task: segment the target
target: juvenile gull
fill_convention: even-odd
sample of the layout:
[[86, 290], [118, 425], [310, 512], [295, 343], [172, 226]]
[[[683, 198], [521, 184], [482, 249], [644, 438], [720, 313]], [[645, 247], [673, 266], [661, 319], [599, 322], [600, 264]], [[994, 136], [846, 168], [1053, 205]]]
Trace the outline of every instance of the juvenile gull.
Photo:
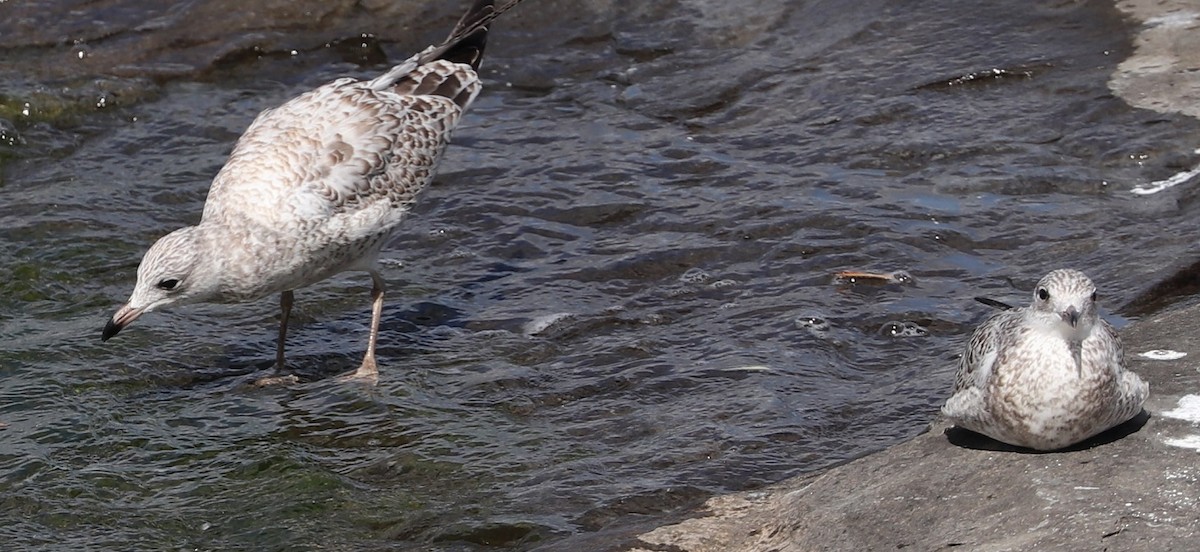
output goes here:
[[378, 377], [375, 353], [385, 285], [376, 262], [380, 251], [420, 192], [432, 179], [451, 133], [482, 87], [477, 73], [491, 20], [520, 1], [514, 0], [497, 9], [491, 0], [477, 0], [442, 44], [425, 49], [373, 80], [338, 79], [260, 114], [238, 141], [225, 165], [213, 179], [199, 225], [179, 229], [159, 239], [146, 253], [138, 269], [137, 282], [128, 302], [116, 312], [102, 331], [102, 340], [108, 340], [143, 314], [171, 306], [200, 302], [247, 302], [280, 292], [281, 315], [275, 368], [283, 371], [286, 329], [295, 290], [347, 270], [368, 271], [372, 280], [372, 318], [365, 357], [353, 376], [373, 381]]
[[953, 394], [941, 411], [957, 425], [1009, 444], [1041, 450], [1059, 449], [1081, 441], [1131, 419], [1140, 412], [1149, 387], [1134, 373], [1126, 370], [1121, 342], [1114, 329], [1097, 315], [1095, 286], [1084, 274], [1076, 270], [1062, 269], [1050, 272], [1038, 282], [1031, 306], [1002, 311], [992, 316], [975, 331], [962, 355]]

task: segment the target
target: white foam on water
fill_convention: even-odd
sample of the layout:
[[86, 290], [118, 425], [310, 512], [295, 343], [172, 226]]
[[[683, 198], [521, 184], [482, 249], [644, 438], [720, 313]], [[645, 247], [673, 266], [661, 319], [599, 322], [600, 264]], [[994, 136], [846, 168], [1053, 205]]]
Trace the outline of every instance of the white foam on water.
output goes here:
[[1187, 353], [1173, 350], [1151, 350], [1140, 353], [1138, 356], [1152, 360], [1175, 360], [1187, 356]]
[[748, 365], [744, 366], [734, 367], [724, 369], [727, 371], [771, 371], [771, 368], [769, 366], [761, 365]]
[[1173, 410], [1160, 412], [1162, 416], [1188, 421], [1194, 423], [1200, 423], [1200, 395], [1188, 394], [1179, 399], [1177, 407]]
[[1165, 444], [1182, 448], [1188, 448], [1200, 451], [1200, 435], [1189, 435], [1182, 438], [1174, 439], [1176, 438], [1163, 439]]
[[[1200, 165], [1190, 170], [1179, 172], [1164, 180], [1156, 181], [1143, 186], [1136, 186], [1129, 191], [1136, 195], [1148, 195], [1158, 193], [1189, 181], [1193, 178], [1200, 174]], [[1196, 150], [1195, 153], [1200, 153], [1200, 150]]]
[[1190, 26], [1196, 22], [1197, 18], [1197, 13], [1184, 10], [1176, 12], [1171, 12], [1164, 15], [1149, 18], [1144, 22], [1148, 26], [1157, 26], [1178, 28]]
[[559, 312], [540, 316], [526, 323], [523, 328], [524, 333], [526, 337], [530, 337], [539, 335], [557, 322], [574, 317], [574, 313], [563, 312]]

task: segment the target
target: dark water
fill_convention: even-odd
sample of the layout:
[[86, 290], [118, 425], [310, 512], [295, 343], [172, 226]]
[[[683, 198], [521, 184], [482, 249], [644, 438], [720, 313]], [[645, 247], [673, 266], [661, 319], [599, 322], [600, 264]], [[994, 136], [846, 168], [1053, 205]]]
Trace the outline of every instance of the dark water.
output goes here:
[[[1039, 276], [1062, 265], [1084, 269], [1099, 283], [1110, 318], [1123, 324], [1133, 299], [1168, 265], [1190, 257], [1197, 237], [1195, 195], [1188, 190], [1136, 197], [1129, 189], [1190, 167], [1199, 124], [1130, 107], [1107, 91], [1106, 79], [1130, 50], [1132, 27], [1104, 3], [876, 2], [645, 2], [529, 0], [495, 25], [484, 73], [488, 86], [454, 139], [439, 176], [385, 255], [391, 291], [383, 320], [380, 385], [368, 390], [330, 377], [357, 367], [369, 318], [368, 277], [350, 273], [298, 293], [289, 359], [308, 383], [262, 390], [246, 386], [272, 363], [277, 307], [273, 299], [242, 306], [200, 306], [145, 317], [112, 342], [99, 342], [100, 327], [131, 290], [141, 253], [158, 235], [198, 220], [209, 180], [254, 114], [340, 75], [371, 76], [444, 34], [465, 4], [434, 2], [58, 2], [0, 2], [0, 345], [0, 538], [9, 550], [372, 550], [599, 549], [617, 547], [626, 529], [686, 510], [712, 494], [751, 488], [878, 450], [922, 431], [948, 393], [957, 346], [987, 312], [975, 295], [1020, 302]], [[837, 282], [835, 272], [907, 270], [913, 281], [889, 285]]]

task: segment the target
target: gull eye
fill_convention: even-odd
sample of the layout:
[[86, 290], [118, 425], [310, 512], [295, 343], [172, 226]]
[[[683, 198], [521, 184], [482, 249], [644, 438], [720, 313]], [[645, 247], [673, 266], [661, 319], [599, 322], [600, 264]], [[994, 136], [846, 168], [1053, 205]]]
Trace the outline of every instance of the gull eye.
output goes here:
[[179, 283], [179, 279], [163, 279], [155, 285], [160, 289], [167, 290], [172, 290], [176, 288]]
[[1046, 301], [1050, 298], [1050, 294], [1046, 288], [1039, 288], [1037, 292], [1037, 296], [1041, 301]]

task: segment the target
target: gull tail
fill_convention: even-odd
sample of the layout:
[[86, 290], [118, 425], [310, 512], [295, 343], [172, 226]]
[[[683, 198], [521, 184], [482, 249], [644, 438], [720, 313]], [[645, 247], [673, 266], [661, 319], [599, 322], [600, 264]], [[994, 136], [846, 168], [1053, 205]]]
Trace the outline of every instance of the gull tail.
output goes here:
[[[487, 40], [488, 26], [496, 17], [522, 1], [512, 0], [496, 8], [494, 0], [477, 0], [458, 22], [450, 34], [441, 44], [430, 47], [370, 82], [371, 88], [378, 90], [389, 89], [395, 93], [407, 95], [434, 95], [449, 98], [465, 111], [478, 93], [481, 87], [476, 73], [481, 63]], [[435, 63], [441, 59], [450, 63]]]

